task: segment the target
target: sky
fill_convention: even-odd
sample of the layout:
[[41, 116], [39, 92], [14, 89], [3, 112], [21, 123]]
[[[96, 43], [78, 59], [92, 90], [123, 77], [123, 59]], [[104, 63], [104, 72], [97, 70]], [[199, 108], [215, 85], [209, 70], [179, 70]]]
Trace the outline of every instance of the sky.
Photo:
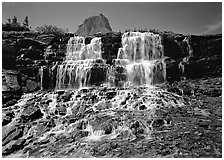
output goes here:
[[19, 22], [22, 22], [27, 15], [29, 19], [29, 25], [34, 29], [39, 26], [43, 26], [44, 24], [51, 25], [55, 25], [61, 28], [69, 29], [70, 32], [74, 32], [78, 29], [78, 25], [82, 24], [85, 19], [91, 16], [95, 16], [101, 13], [108, 18], [113, 31], [123, 31], [127, 29], [143, 28], [144, 29], [157, 29], [163, 31], [172, 31], [176, 33], [189, 34], [205, 34], [222, 33], [222, 2], [176, 2], [178, 3], [170, 2], [122, 2], [70, 2], [2, 2], [2, 22], [5, 23], [7, 19], [16, 16]]

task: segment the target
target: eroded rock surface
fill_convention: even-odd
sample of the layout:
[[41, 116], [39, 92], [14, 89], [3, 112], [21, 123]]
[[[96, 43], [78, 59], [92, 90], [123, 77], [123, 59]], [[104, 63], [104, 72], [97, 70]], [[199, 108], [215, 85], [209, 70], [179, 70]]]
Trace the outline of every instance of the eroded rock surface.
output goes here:
[[[60, 90], [53, 92], [39, 92], [23, 95], [22, 99], [16, 104], [10, 107], [4, 113], [8, 117], [8, 121], [4, 121], [3, 144], [3, 153], [4, 157], [108, 157], [145, 157], [221, 157], [221, 134], [222, 127], [221, 102], [221, 93], [214, 94], [213, 90], [220, 90], [221, 82], [221, 77], [209, 80], [205, 79], [190, 81], [182, 81], [178, 84], [174, 84], [171, 86], [160, 86], [163, 88], [168, 88], [169, 92], [164, 89], [144, 87], [114, 88], [116, 87], [96, 87], [84, 88], [77, 90]], [[183, 91], [176, 92], [175, 87]]]

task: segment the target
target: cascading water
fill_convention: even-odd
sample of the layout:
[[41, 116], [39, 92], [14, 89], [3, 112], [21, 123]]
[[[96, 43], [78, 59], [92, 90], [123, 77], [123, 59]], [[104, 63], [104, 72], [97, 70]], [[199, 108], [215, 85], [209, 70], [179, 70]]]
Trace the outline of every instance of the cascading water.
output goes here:
[[85, 39], [86, 38], [77, 36], [75, 37], [71, 37], [68, 42], [67, 46], [67, 50], [66, 61], [73, 60], [78, 60], [95, 59], [102, 59], [101, 52], [101, 38], [97, 37], [93, 38], [90, 43], [90, 44], [85, 45]]
[[115, 61], [115, 67], [118, 67], [123, 68], [124, 71], [123, 75], [126, 74], [126, 78], [123, 78], [124, 81], [130, 81], [132, 84], [137, 85], [142, 85], [144, 84], [149, 85], [158, 83], [162, 83], [166, 80], [165, 64], [163, 60], [164, 55], [163, 53], [163, 49], [162, 40], [160, 36], [161, 35], [151, 33], [149, 32], [144, 33], [136, 32], [128, 32], [123, 34], [122, 39], [122, 48], [119, 48], [117, 58]]
[[164, 57], [163, 50], [162, 40], [160, 35], [147, 32], [143, 33], [137, 32], [128, 32], [123, 34], [122, 39], [122, 48], [118, 49], [117, 59], [113, 59], [114, 65], [110, 66], [102, 59], [101, 48], [101, 37], [96, 37], [91, 40], [90, 44], [85, 44], [85, 37], [75, 36], [70, 38], [67, 45], [67, 51], [65, 59], [62, 64], [56, 64], [52, 67], [44, 68], [40, 68], [41, 86], [42, 89], [48, 89], [53, 88], [57, 89], [76, 88], [84, 87], [94, 85], [98, 85], [106, 82], [110, 85], [115, 86], [124, 86], [125, 82], [130, 82], [134, 85], [150, 85], [164, 82], [166, 78], [165, 65], [163, 58]]
[[[107, 142], [112, 142], [124, 149], [129, 148], [136, 150], [140, 148], [140, 152], [144, 142], [147, 146], [161, 138], [156, 137], [157, 133], [169, 132], [174, 123], [170, 119], [170, 112], [184, 105], [185, 101], [180, 96], [154, 86], [143, 86], [164, 82], [166, 74], [163, 58], [163, 47], [161, 38], [158, 34], [148, 33], [131, 32], [123, 34], [122, 43], [123, 47], [119, 49], [117, 59], [114, 59], [109, 69], [108, 66], [102, 58], [101, 51], [101, 38], [93, 38], [90, 44], [86, 45], [84, 37], [73, 37], [68, 41], [66, 59], [61, 65], [56, 63], [50, 67], [42, 66], [40, 70], [41, 84], [41, 88], [46, 89], [51, 89], [55, 87], [59, 91], [49, 92], [39, 92], [23, 95], [21, 100], [14, 105], [6, 107], [12, 108], [15, 113], [15, 118], [7, 125], [5, 130], [11, 131], [4, 135], [3, 141], [8, 147], [7, 136], [10, 135], [13, 127], [18, 125], [17, 120], [29, 120], [25, 129], [24, 133], [20, 139], [29, 139], [24, 144], [28, 145], [27, 157], [33, 156], [43, 157], [50, 154], [55, 157], [56, 150], [61, 155], [61, 153], [69, 154], [82, 152], [86, 154], [87, 151], [100, 145], [104, 147]], [[121, 82], [121, 88], [100, 86], [102, 87], [79, 88], [81, 87], [105, 83], [107, 81], [113, 85]], [[156, 111], [161, 109], [165, 113], [169, 113], [167, 117], [161, 119], [161, 112]], [[51, 146], [56, 143], [60, 146], [53, 150]], [[109, 151], [113, 155], [117, 154], [117, 149], [115, 152]], [[73, 90], [59, 90], [68, 88]], [[30, 143], [30, 138], [35, 137]], [[135, 84], [134, 87], [127, 86]], [[33, 109], [31, 113], [29, 106]], [[16, 130], [20, 132], [21, 127]], [[38, 119], [33, 119], [38, 115]], [[16, 138], [13, 143], [17, 143]], [[120, 153], [125, 153], [122, 149]], [[46, 149], [42, 148], [43, 144]], [[97, 154], [93, 153], [94, 157]]]
[[105, 81], [106, 73], [106, 65], [102, 59], [101, 50], [101, 38], [97, 37], [96, 37], [91, 40], [90, 44], [85, 45], [85, 39], [84, 37], [74, 36], [76, 37], [71, 37], [67, 45], [67, 52], [65, 61], [60, 65], [58, 67], [57, 74], [56, 89], [73, 88], [78, 88], [98, 83]]

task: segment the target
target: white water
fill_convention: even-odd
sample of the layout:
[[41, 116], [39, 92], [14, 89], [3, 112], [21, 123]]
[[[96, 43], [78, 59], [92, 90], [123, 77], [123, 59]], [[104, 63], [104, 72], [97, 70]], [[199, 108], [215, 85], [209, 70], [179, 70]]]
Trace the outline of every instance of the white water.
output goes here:
[[165, 64], [163, 60], [164, 54], [162, 42], [160, 35], [151, 33], [149, 32], [144, 33], [136, 32], [128, 32], [123, 34], [122, 39], [122, 48], [119, 48], [117, 58], [115, 61], [115, 65], [124, 67], [126, 70], [127, 77], [127, 81], [130, 81], [132, 84], [137, 85], [142, 85], [146, 84], [148, 85], [165, 82], [166, 76], [165, 68]]
[[105, 65], [104, 61], [102, 60], [101, 49], [101, 38], [97, 37], [93, 38], [90, 43], [90, 44], [85, 45], [85, 39], [84, 37], [74, 36], [76, 37], [71, 37], [67, 45], [67, 51], [66, 58], [63, 64], [59, 65], [58, 68], [57, 72], [56, 89], [71, 88], [78, 88], [87, 86], [91, 85], [90, 80], [91, 80], [91, 76], [93, 76], [93, 70], [97, 67], [99, 67], [97, 71], [104, 75], [104, 71]]
[[[74, 88], [89, 87], [87, 86], [97, 85], [108, 82], [109, 86], [124, 86], [125, 82], [129, 82], [133, 85], [151, 85], [165, 82], [166, 78], [166, 72], [164, 60], [164, 54], [161, 35], [148, 32], [143, 33], [137, 32], [128, 32], [123, 34], [122, 39], [122, 48], [119, 48], [117, 58], [113, 60], [113, 65], [109, 67], [102, 58], [101, 49], [102, 42], [100, 37], [96, 37], [91, 40], [90, 44], [85, 44], [85, 38], [78, 36], [71, 37], [68, 42], [66, 56], [64, 61], [61, 65], [55, 64], [53, 67], [46, 70], [47, 78], [44, 74], [44, 70], [43, 66], [40, 70], [41, 86], [43, 90], [47, 85], [48, 89], [50, 88], [61, 89]], [[114, 70], [118, 69], [118, 71]]]
[[119, 48], [117, 59], [127, 59], [132, 62], [138, 62], [144, 60], [150, 60], [159, 59], [163, 58], [163, 49], [162, 40], [160, 36], [161, 35], [151, 33], [149, 32], [142, 33], [138, 32], [126, 32], [128, 33], [124, 33], [122, 37], [122, 48]]
[[90, 43], [90, 44], [85, 45], [85, 39], [84, 37], [74, 36], [76, 37], [71, 37], [68, 42], [67, 47], [66, 61], [73, 60], [78, 60], [95, 59], [102, 59], [101, 52], [101, 38], [97, 37], [93, 38]]

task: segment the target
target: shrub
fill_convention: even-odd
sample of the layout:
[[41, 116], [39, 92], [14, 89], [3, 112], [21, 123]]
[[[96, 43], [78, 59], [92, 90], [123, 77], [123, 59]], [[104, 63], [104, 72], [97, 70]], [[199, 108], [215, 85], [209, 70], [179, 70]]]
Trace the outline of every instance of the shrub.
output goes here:
[[9, 21], [4, 24], [2, 24], [2, 31], [27, 31], [31, 30], [29, 28], [28, 22], [28, 18], [27, 15], [24, 21], [26, 21], [26, 25], [23, 24], [21, 27], [21, 25], [18, 21], [17, 23], [17, 18], [15, 15], [11, 21], [10, 17], [9, 19], [6, 19]]
[[65, 29], [59, 28], [55, 26], [51, 25], [46, 25], [46, 24], [43, 26], [35, 28], [37, 29], [35, 30], [41, 34], [48, 34], [61, 35], [65, 35], [66, 31]]
[[2, 31], [29, 31], [30, 29], [24, 26], [22, 26], [19, 24], [11, 25], [13, 24], [5, 23], [7, 24], [2, 24]]

